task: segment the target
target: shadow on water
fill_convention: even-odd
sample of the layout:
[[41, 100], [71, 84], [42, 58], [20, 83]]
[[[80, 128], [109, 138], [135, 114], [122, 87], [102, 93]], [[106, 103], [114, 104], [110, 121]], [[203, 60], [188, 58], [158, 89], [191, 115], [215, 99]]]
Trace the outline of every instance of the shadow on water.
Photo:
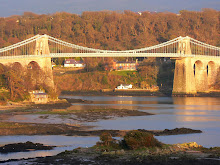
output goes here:
[[174, 75], [175, 65], [175, 61], [173, 60], [168, 59], [164, 58], [163, 61], [160, 61], [159, 70], [157, 77], [157, 84], [159, 87], [159, 91], [165, 95], [167, 96], [171, 96], [172, 95], [173, 83]]

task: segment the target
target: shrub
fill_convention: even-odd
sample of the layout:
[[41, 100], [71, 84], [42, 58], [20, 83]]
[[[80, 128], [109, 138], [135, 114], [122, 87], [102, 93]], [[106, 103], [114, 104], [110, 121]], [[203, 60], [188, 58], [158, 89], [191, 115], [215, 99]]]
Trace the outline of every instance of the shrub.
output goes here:
[[124, 137], [123, 141], [122, 139], [122, 144], [125, 148], [134, 150], [137, 149], [147, 147], [145, 148], [150, 147], [160, 147], [163, 145], [155, 138], [154, 138], [153, 134], [146, 132], [139, 131], [135, 130], [128, 132]]
[[104, 132], [100, 135], [100, 139], [105, 146], [109, 146], [110, 144], [113, 140], [113, 139], [110, 133], [106, 132]]

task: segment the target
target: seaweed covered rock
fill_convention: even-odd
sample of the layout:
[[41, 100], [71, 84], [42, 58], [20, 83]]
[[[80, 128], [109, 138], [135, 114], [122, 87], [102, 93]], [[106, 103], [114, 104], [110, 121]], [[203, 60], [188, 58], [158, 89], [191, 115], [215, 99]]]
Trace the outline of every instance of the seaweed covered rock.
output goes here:
[[174, 129], [166, 129], [159, 133], [157, 134], [162, 135], [172, 135], [185, 134], [198, 133], [202, 133], [202, 131], [200, 130], [196, 130], [188, 128], [176, 128]]
[[20, 143], [8, 144], [4, 146], [0, 147], [0, 153], [18, 152], [24, 152], [32, 150], [50, 150], [54, 148], [54, 146], [44, 146], [43, 144], [37, 143], [33, 143], [29, 141], [25, 142], [27, 143]]

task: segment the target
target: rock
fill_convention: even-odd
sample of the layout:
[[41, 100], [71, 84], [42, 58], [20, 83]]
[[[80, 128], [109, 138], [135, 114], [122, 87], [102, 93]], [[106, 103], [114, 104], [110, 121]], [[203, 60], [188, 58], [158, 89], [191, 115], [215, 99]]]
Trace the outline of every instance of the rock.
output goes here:
[[116, 151], [110, 151], [109, 154], [111, 155], [115, 155], [116, 153]]
[[116, 153], [117, 155], [121, 155], [125, 154], [125, 152], [122, 148], [122, 150], [117, 150]]
[[203, 146], [199, 145], [195, 142], [190, 142], [188, 143], [184, 143], [180, 144], [181, 147], [188, 148], [198, 148]]
[[54, 148], [54, 146], [44, 146], [43, 144], [37, 143], [33, 143], [28, 141], [25, 143], [18, 143], [10, 144], [0, 147], [0, 153], [18, 152], [25, 152], [33, 150], [50, 150]]
[[174, 129], [169, 129], [171, 130], [167, 129], [166, 129], [161, 132], [156, 133], [155, 135], [160, 135], [158, 136], [163, 135], [172, 135], [185, 134], [198, 133], [202, 133], [202, 131], [200, 130], [195, 130], [188, 128], [176, 128]]

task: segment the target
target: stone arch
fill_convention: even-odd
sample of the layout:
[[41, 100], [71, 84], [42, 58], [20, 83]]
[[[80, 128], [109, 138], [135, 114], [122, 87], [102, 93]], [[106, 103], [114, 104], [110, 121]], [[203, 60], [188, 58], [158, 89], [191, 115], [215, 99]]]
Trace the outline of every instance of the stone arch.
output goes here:
[[201, 70], [203, 67], [203, 63], [199, 60], [197, 60], [194, 64], [194, 70], [195, 72]]
[[5, 76], [6, 66], [1, 63], [0, 64], [0, 88], [5, 86], [6, 85], [6, 81]]
[[198, 92], [202, 91], [206, 91], [207, 89], [207, 71], [204, 65], [205, 64], [201, 62], [203, 61], [198, 60], [194, 63], [193, 68], [195, 81], [195, 85], [196, 89]]
[[32, 61], [28, 64], [27, 69], [37, 70], [40, 70], [41, 69], [39, 65], [36, 61]]
[[6, 66], [1, 63], [0, 64], [0, 88], [5, 86], [6, 84], [5, 74]]
[[214, 84], [216, 80], [216, 76], [217, 72], [216, 70], [216, 66], [215, 62], [211, 61], [209, 61], [207, 65], [207, 72], [208, 82], [208, 86], [210, 86]]
[[6, 68], [5, 65], [4, 66], [1, 62], [0, 65], [0, 74], [4, 74]]
[[26, 77], [28, 77], [27, 82], [26, 82], [28, 85], [28, 91], [37, 89], [38, 88], [40, 84], [42, 84], [44, 73], [43, 73], [41, 68], [37, 62], [35, 61], [31, 61], [27, 66], [27, 72]]
[[23, 71], [24, 68], [23, 68], [22, 64], [18, 62], [14, 62], [11, 66], [12, 69], [16, 71], [20, 71], [18, 72]]

